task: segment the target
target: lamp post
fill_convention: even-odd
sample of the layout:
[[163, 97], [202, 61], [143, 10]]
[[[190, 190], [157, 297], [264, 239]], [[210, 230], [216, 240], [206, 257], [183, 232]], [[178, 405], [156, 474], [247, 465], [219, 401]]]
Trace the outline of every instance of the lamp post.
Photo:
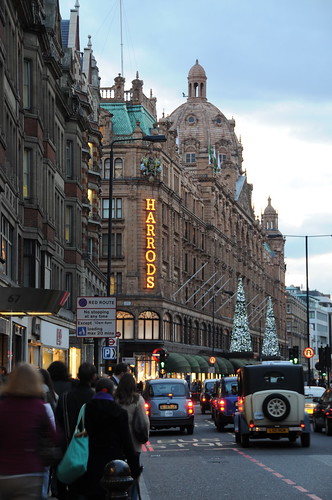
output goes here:
[[[112, 243], [112, 210], [113, 188], [113, 173], [114, 151], [114, 144], [124, 142], [138, 141], [157, 142], [166, 142], [166, 135], [146, 135], [139, 138], [132, 138], [132, 137], [117, 139], [112, 140], [110, 144], [110, 156], [109, 189], [109, 193], [108, 197], [109, 201], [108, 233], [107, 250], [108, 250], [107, 265], [107, 280], [106, 284], [107, 290], [107, 296], [111, 296], [111, 289], [112, 257], [111, 253]], [[95, 347], [94, 352], [95, 360], [97, 357], [97, 363], [98, 365], [99, 351], [99, 346], [98, 339], [95, 339]]]
[[[309, 280], [308, 275], [309, 277], [308, 268], [308, 238], [332, 237], [332, 235], [283, 235], [286, 237], [284, 238], [291, 237], [305, 238], [305, 263], [306, 285], [306, 311], [307, 333], [307, 347], [310, 347], [310, 316], [309, 309], [310, 305], [309, 296]], [[308, 365], [308, 384], [310, 384], [311, 376], [310, 358], [307, 359]]]

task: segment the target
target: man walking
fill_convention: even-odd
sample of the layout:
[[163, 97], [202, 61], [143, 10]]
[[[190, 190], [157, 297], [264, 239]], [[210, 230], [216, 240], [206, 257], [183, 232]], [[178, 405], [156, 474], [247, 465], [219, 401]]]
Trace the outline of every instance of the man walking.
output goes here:
[[126, 363], [122, 363], [124, 362], [117, 364], [113, 369], [111, 379], [116, 389], [122, 376], [126, 373], [130, 372], [130, 366]]

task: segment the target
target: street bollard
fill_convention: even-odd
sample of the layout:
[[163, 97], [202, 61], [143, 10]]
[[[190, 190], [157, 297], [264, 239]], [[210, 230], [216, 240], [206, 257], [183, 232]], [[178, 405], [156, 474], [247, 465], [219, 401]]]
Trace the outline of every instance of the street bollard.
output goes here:
[[130, 474], [130, 469], [127, 463], [121, 460], [114, 460], [105, 465], [104, 473], [100, 483], [103, 488], [106, 492], [106, 500], [115, 499], [128, 499], [128, 490], [133, 483], [133, 479]]

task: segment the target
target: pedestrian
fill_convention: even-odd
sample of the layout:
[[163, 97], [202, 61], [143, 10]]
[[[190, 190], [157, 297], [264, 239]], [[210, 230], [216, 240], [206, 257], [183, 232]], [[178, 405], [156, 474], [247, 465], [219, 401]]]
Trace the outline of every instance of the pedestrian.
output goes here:
[[70, 376], [67, 366], [61, 361], [53, 361], [47, 369], [51, 377], [53, 383], [54, 389], [56, 393], [59, 397], [66, 392], [69, 392], [73, 387], [74, 383]]
[[0, 498], [8, 500], [23, 500], [33, 499], [38, 500], [42, 498], [42, 489], [44, 466], [42, 459], [41, 436], [45, 438], [49, 445], [57, 446], [57, 435], [46, 412], [43, 400], [43, 384], [41, 375], [35, 367], [26, 363], [20, 363], [10, 375], [6, 384], [1, 388], [0, 411]]
[[[63, 394], [59, 399], [55, 414], [57, 424], [63, 432], [65, 437], [64, 450], [67, 448], [74, 433], [77, 420], [82, 405], [90, 401], [95, 393], [95, 390], [91, 387], [97, 377], [97, 371], [95, 366], [87, 362], [85, 362], [80, 365], [78, 372], [79, 383], [71, 390]], [[69, 486], [65, 485], [58, 480], [57, 483], [57, 494], [59, 500], [74, 500], [79, 498], [76, 482]]]
[[[48, 371], [41, 368], [39, 371], [42, 377], [43, 387], [44, 403], [46, 412], [50, 420], [50, 422], [55, 431], [56, 428], [55, 419], [55, 410], [58, 398], [58, 395], [55, 393], [50, 375]], [[54, 470], [49, 466], [45, 466], [44, 471], [42, 491], [42, 499], [45, 500], [48, 498], [48, 493], [50, 485], [52, 472]]]
[[126, 363], [120, 362], [122, 363], [117, 364], [113, 369], [111, 379], [114, 385], [115, 389], [116, 389], [122, 376], [126, 373], [130, 372], [130, 366]]
[[96, 389], [96, 393], [90, 402], [87, 403], [85, 414], [85, 425], [86, 431], [89, 437], [89, 456], [87, 472], [83, 477], [81, 487], [85, 493], [86, 500], [105, 500], [105, 494], [100, 483], [106, 464], [113, 460], [127, 460], [133, 478], [138, 478], [141, 471], [139, 464], [139, 457], [135, 450], [129, 427], [127, 411], [122, 408], [119, 404], [115, 402], [113, 397], [114, 385], [110, 379], [102, 378], [97, 382]]
[[0, 366], [0, 384], [6, 383], [8, 374], [7, 375], [7, 370], [5, 366]]
[[[146, 424], [147, 434], [148, 434], [150, 425], [149, 424], [149, 419], [145, 410], [145, 402], [141, 394], [136, 391], [136, 385], [134, 377], [131, 373], [125, 373], [121, 378], [115, 393], [115, 398], [122, 408], [126, 410], [128, 414], [129, 427], [134, 446], [139, 460], [142, 449], [142, 445], [135, 437], [133, 429], [133, 418], [136, 407], [138, 407], [138, 411], [140, 411]], [[131, 499], [136, 500], [138, 495], [138, 480], [135, 481], [131, 490]]]

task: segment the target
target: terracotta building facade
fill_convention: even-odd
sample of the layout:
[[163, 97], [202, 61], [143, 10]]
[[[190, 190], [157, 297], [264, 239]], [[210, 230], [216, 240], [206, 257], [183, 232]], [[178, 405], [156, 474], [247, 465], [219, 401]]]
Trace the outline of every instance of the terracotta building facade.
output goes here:
[[[287, 355], [285, 312], [285, 282], [284, 239], [278, 228], [278, 215], [270, 200], [260, 220], [254, 214], [251, 198], [252, 190], [242, 166], [242, 145], [235, 135], [235, 121], [227, 119], [222, 112], [207, 100], [207, 78], [203, 68], [197, 61], [188, 73], [188, 96], [186, 102], [166, 117], [157, 121], [155, 97], [143, 95], [143, 82], [138, 75], [127, 92], [124, 79], [119, 75], [113, 87], [101, 88], [101, 127], [103, 132], [102, 185], [102, 206], [103, 242], [101, 252], [101, 267], [106, 272], [107, 244], [107, 221], [109, 206], [108, 180], [110, 175], [109, 156], [111, 141], [128, 138], [127, 142], [113, 143], [114, 169], [112, 212], [113, 217], [112, 252], [112, 291], [117, 297], [117, 330], [121, 333], [120, 346], [121, 357], [135, 358], [139, 377], [151, 376], [151, 354], [155, 348], [164, 347], [170, 353], [169, 366], [184, 365], [185, 357], [190, 367], [181, 372], [191, 371], [190, 362], [207, 361], [213, 352], [220, 363], [220, 372], [229, 372], [229, 347], [238, 279], [242, 278], [246, 294], [248, 314], [255, 358], [259, 358], [265, 323], [265, 311], [268, 295], [272, 299], [282, 357]], [[150, 144], [142, 138], [149, 134], [164, 134], [168, 142]], [[131, 137], [143, 140], [130, 142]]]

